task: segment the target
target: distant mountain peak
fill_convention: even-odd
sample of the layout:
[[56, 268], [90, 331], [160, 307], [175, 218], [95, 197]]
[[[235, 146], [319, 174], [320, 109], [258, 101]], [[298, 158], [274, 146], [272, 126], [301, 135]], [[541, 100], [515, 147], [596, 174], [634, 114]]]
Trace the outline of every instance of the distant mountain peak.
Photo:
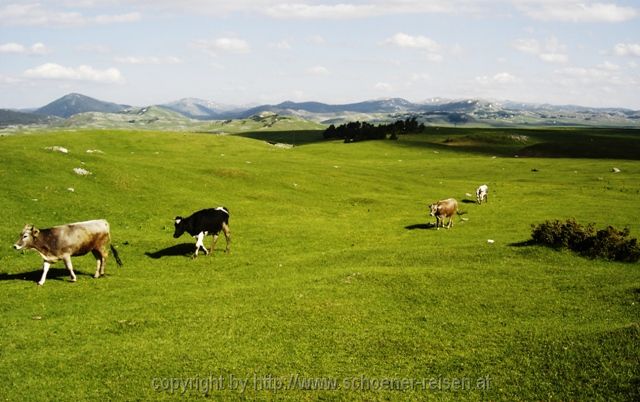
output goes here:
[[113, 103], [101, 101], [91, 97], [77, 93], [71, 93], [61, 97], [46, 105], [34, 111], [34, 113], [41, 115], [55, 116], [67, 118], [75, 114], [89, 112], [100, 112], [113, 113], [122, 111], [130, 107]]
[[158, 105], [159, 106], [172, 110], [190, 118], [199, 119], [212, 119], [217, 118], [222, 114], [237, 110], [237, 107], [199, 98], [187, 97], [166, 104]]

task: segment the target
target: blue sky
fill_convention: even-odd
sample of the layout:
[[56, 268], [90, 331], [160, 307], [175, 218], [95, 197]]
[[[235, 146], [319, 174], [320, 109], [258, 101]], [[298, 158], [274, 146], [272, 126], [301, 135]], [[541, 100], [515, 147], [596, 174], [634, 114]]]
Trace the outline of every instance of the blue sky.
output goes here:
[[515, 101], [640, 109], [640, 0], [352, 0], [330, 1], [298, 0], [74, 0], [0, 1], [0, 108], [24, 108], [41, 106], [67, 93], [77, 92], [103, 100], [139, 106], [164, 103], [186, 97], [197, 97], [225, 104], [279, 103], [286, 100], [343, 103], [380, 98], [399, 97], [418, 102], [437, 97], [456, 99], [468, 97]]

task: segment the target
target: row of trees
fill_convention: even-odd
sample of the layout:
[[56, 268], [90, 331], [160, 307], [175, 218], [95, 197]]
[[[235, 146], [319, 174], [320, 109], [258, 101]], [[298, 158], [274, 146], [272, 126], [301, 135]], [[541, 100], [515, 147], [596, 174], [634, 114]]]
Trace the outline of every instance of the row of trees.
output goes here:
[[344, 124], [338, 126], [330, 125], [323, 133], [325, 139], [344, 139], [344, 142], [353, 142], [366, 140], [387, 139], [397, 140], [399, 134], [405, 134], [421, 132], [426, 126], [422, 123], [418, 123], [416, 117], [412, 117], [405, 120], [398, 120], [394, 123], [374, 125], [366, 122], [355, 121]]

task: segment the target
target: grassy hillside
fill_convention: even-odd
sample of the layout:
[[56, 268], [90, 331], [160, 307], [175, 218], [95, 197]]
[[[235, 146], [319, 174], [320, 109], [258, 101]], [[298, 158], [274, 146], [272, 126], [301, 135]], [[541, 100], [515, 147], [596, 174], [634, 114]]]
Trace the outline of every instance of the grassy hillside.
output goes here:
[[35, 133], [54, 130], [65, 131], [94, 129], [95, 130], [119, 130], [189, 132], [224, 134], [279, 131], [284, 132], [303, 130], [321, 130], [325, 127], [321, 124], [291, 116], [283, 116], [267, 112], [244, 119], [226, 120], [201, 120], [191, 119], [179, 113], [163, 107], [152, 106], [143, 108], [134, 108], [116, 113], [92, 112], [78, 113], [66, 119], [42, 118], [50, 124], [17, 125], [4, 127], [0, 123], [0, 136], [14, 134]]
[[[0, 199], [1, 211], [0, 246], [0, 395], [6, 400], [147, 400], [208, 397], [213, 399], [356, 400], [464, 399], [471, 400], [593, 399], [628, 400], [640, 398], [640, 272], [638, 265], [584, 259], [570, 253], [519, 244], [530, 237], [531, 223], [573, 217], [579, 221], [630, 228], [633, 237], [640, 237], [640, 165], [631, 159], [513, 158], [508, 142], [462, 139], [477, 132], [433, 133], [388, 141], [347, 144], [326, 141], [285, 150], [251, 138], [202, 134], [84, 130], [0, 137]], [[113, 240], [125, 265], [119, 269], [111, 258], [105, 278], [92, 279], [95, 263], [92, 256], [74, 258], [78, 282], [71, 283], [62, 264], [56, 264], [43, 288], [35, 284], [41, 273], [41, 258], [33, 251], [23, 253], [10, 249], [25, 222], [41, 227], [102, 217], [111, 223]], [[232, 254], [223, 254], [224, 237], [213, 256], [191, 260], [193, 238], [172, 239], [174, 217], [221, 204], [231, 210]], [[427, 204], [446, 197], [456, 197], [465, 213], [450, 230], [430, 230]], [[477, 206], [465, 195], [484, 182], [490, 186], [489, 204]], [[635, 131], [621, 134], [637, 145], [640, 137]], [[68, 155], [44, 149], [56, 145], [70, 149]], [[87, 177], [74, 174], [76, 166], [92, 172]]]

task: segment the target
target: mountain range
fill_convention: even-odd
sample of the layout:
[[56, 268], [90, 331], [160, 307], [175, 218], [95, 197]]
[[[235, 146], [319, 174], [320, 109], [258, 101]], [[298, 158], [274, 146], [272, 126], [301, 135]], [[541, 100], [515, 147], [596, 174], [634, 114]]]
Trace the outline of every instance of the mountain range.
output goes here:
[[[153, 106], [157, 115], [159, 110], [173, 111], [177, 114], [160, 113], [155, 119], [172, 116], [169, 120], [175, 122], [181, 119], [200, 121], [246, 119], [266, 113], [297, 118], [323, 124], [337, 124], [357, 120], [373, 122], [384, 122], [413, 117], [426, 124], [500, 126], [541, 125], [572, 125], [640, 127], [640, 111], [621, 108], [597, 108], [568, 105], [556, 105], [493, 101], [478, 99], [449, 100], [436, 98], [424, 102], [416, 103], [400, 98], [391, 98], [344, 104], [329, 104], [318, 102], [296, 102], [288, 101], [273, 105], [269, 104], [255, 106], [234, 106], [196, 98], [185, 98], [173, 102]], [[87, 113], [95, 119], [97, 113], [105, 114], [100, 120], [128, 121], [128, 116], [139, 114], [144, 108], [102, 101], [81, 94], [71, 93], [29, 112], [8, 110], [0, 110], [0, 127], [19, 124], [45, 124], [71, 118], [76, 121], [91, 120], [87, 115], [85, 119], [77, 117]]]

